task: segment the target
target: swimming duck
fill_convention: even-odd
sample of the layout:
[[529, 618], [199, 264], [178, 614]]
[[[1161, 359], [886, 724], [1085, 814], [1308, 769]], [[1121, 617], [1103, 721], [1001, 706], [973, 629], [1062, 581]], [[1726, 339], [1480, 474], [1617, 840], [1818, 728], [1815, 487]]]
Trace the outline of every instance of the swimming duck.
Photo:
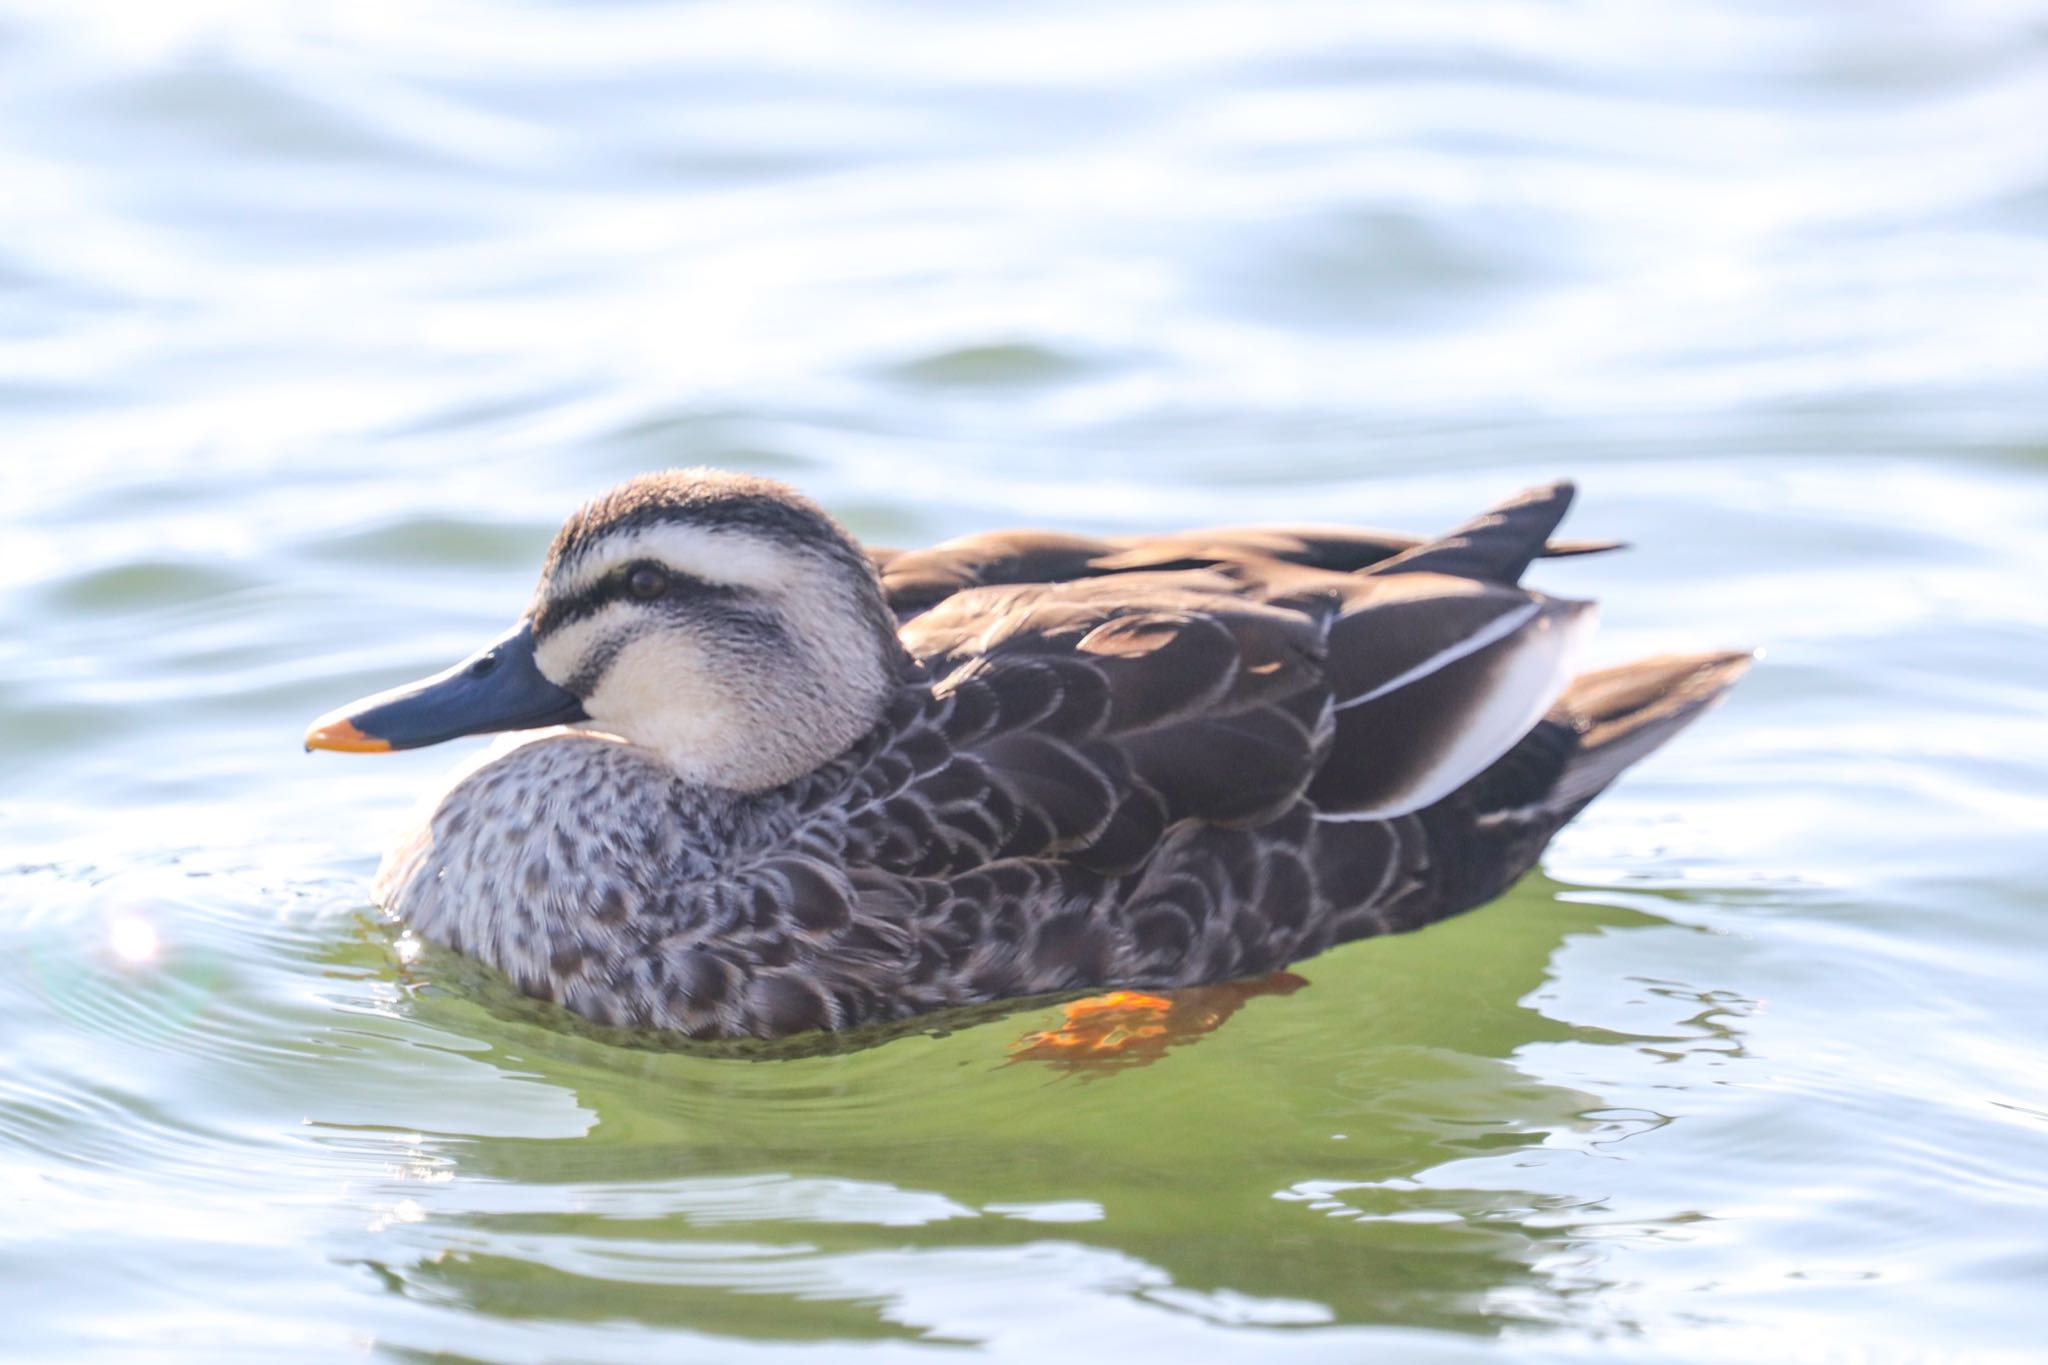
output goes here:
[[1531, 867], [1551, 836], [1615, 778], [1714, 703], [1751, 662], [1747, 652], [1665, 656], [1573, 676], [1570, 661], [1594, 608], [1518, 586], [1534, 558], [1615, 548], [1610, 543], [1548, 543], [1573, 494], [1564, 482], [1528, 490], [1435, 540], [1340, 528], [1236, 528], [1109, 540], [1026, 530], [976, 535], [915, 551], [868, 550], [807, 497], [763, 478], [699, 469], [633, 478], [574, 513], [551, 543], [532, 604], [510, 631], [447, 672], [328, 713], [307, 731], [308, 749], [401, 750], [483, 732], [519, 731], [460, 776], [380, 867], [374, 897], [419, 935], [497, 967], [520, 989], [605, 1024], [715, 1038], [844, 1029], [962, 1004], [1112, 987], [1156, 990], [1261, 975], [1350, 940], [1422, 926], [1493, 899]]

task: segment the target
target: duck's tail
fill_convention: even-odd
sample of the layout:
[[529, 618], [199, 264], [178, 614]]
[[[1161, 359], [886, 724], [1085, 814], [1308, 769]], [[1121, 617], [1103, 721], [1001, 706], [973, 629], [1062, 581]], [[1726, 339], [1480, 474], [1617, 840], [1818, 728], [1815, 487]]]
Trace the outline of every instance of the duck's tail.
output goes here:
[[1531, 869], [1552, 836], [1630, 766], [1656, 749], [1719, 701], [1755, 660], [1749, 651], [1731, 651], [1682, 656], [1658, 656], [1584, 674], [1573, 680], [1542, 722], [1490, 767], [1420, 816], [1438, 847], [1440, 917], [1491, 901]]
[[1368, 568], [1373, 575], [1431, 572], [1514, 586], [1536, 558], [1573, 556], [1625, 548], [1617, 541], [1554, 541], [1549, 539], [1569, 510], [1576, 490], [1569, 480], [1558, 480], [1523, 490], [1446, 533], [1405, 550]]
[[1704, 654], [1655, 656], [1575, 677], [1546, 718], [1545, 724], [1567, 726], [1576, 734], [1576, 744], [1543, 804], [1560, 815], [1560, 824], [1572, 817], [1630, 766], [1656, 749], [1718, 702], [1755, 661], [1751, 651], [1724, 651]]

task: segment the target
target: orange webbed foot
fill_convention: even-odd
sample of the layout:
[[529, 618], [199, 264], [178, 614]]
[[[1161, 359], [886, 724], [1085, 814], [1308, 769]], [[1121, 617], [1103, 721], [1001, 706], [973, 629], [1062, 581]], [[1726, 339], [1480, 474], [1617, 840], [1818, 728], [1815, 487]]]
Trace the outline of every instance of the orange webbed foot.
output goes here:
[[1042, 1061], [1069, 1069], [1142, 1065], [1158, 1059], [1176, 1043], [1190, 1041], [1217, 1028], [1251, 997], [1272, 994], [1289, 994], [1309, 983], [1303, 978], [1283, 970], [1258, 979], [1186, 988], [1164, 993], [1119, 989], [1064, 1004], [1061, 1026], [1026, 1034], [1010, 1047], [1011, 1061]]

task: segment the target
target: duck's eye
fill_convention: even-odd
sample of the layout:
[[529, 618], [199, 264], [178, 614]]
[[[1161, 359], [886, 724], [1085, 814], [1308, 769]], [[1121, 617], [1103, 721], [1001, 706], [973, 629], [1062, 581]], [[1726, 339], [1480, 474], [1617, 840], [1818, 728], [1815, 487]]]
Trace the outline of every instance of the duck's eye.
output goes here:
[[642, 600], [653, 600], [666, 594], [669, 584], [668, 576], [656, 568], [641, 566], [633, 570], [628, 577], [626, 586], [631, 595]]

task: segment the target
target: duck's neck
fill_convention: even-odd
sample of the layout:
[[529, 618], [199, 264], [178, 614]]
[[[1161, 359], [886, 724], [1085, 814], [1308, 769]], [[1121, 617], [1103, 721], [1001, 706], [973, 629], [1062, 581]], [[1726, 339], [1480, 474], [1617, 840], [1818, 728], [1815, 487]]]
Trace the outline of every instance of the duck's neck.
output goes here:
[[835, 856], [843, 844], [844, 822], [836, 817], [857, 801], [862, 784], [877, 778], [871, 767], [876, 755], [891, 743], [917, 708], [917, 692], [907, 688], [847, 746], [788, 781], [765, 790], [751, 791], [679, 777], [671, 797], [680, 837], [679, 869], [691, 876], [714, 877], [752, 859], [786, 851]]

